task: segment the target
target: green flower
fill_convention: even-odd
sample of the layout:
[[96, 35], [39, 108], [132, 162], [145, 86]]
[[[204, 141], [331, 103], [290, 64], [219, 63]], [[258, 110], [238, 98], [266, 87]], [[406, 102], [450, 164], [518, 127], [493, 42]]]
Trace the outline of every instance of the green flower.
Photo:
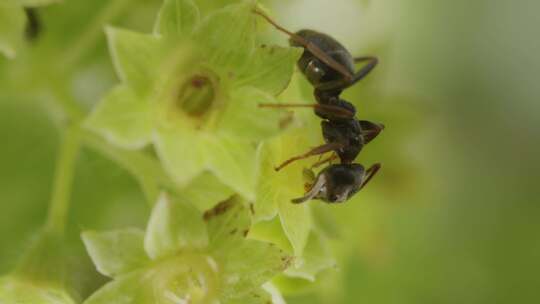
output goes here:
[[261, 286], [274, 276], [287, 268], [291, 262], [291, 258], [273, 244], [245, 238], [251, 223], [249, 212], [238, 197], [231, 197], [203, 214], [192, 206], [182, 201], [171, 201], [163, 194], [152, 212], [146, 232], [136, 229], [126, 229], [100, 233], [89, 231], [83, 233], [82, 237], [88, 252], [99, 272], [114, 279], [86, 300], [86, 304], [113, 303], [266, 303], [271, 296]]
[[152, 142], [165, 168], [179, 185], [185, 185], [202, 172], [209, 171], [238, 193], [251, 200], [255, 199], [256, 175], [256, 147], [258, 142], [279, 132], [280, 111], [262, 111], [256, 104], [263, 102], [276, 102], [274, 97], [287, 87], [294, 68], [294, 64], [301, 54], [300, 49], [261, 45], [257, 41], [257, 17], [252, 13], [255, 3], [250, 1], [232, 5], [213, 12], [201, 20], [198, 8], [191, 0], [166, 0], [159, 14], [153, 34], [144, 34], [108, 27], [106, 31], [114, 65], [122, 83], [114, 88], [100, 103], [86, 122], [87, 127], [101, 134], [113, 143], [127, 148], [138, 149]]
[[9, 58], [14, 58], [18, 49], [20, 48], [23, 43], [24, 34], [24, 30], [26, 22], [26, 18], [23, 7], [32, 7], [41, 6], [60, 1], [58, 0], [2, 0], [0, 3], [0, 53], [2, 53]]

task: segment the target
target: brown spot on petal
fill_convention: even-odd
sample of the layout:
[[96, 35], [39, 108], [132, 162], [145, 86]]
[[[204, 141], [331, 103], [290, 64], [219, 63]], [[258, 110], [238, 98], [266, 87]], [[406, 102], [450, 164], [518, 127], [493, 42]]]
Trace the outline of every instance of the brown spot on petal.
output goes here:
[[219, 203], [213, 208], [209, 210], [208, 210], [204, 213], [203, 218], [205, 221], [209, 221], [212, 217], [218, 216], [226, 212], [233, 206], [234, 202], [234, 195], [226, 200]]

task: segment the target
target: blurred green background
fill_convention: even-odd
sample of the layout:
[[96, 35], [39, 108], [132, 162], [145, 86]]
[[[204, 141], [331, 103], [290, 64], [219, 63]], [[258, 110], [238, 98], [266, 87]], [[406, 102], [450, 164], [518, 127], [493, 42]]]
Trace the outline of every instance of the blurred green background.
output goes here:
[[[264, 1], [281, 23], [290, 29], [311, 28], [323, 31], [337, 38], [356, 55], [378, 55], [382, 64], [364, 81], [347, 91], [343, 96], [357, 105], [360, 118], [383, 122], [388, 129], [359, 156], [362, 163], [382, 162], [383, 170], [364, 191], [347, 204], [331, 206], [314, 203], [314, 211], [338, 218], [335, 222], [327, 221], [338, 266], [321, 274], [315, 284], [285, 291], [288, 303], [532, 303], [540, 301], [538, 274], [540, 270], [540, 160], [540, 138], [538, 131], [540, 120], [540, 24], [537, 17], [540, 1], [523, 1], [342, 0], [334, 1], [312, 0], [276, 1]], [[49, 198], [59, 137], [54, 121], [55, 112], [46, 90], [26, 89], [39, 87], [40, 78], [63, 77], [79, 101], [89, 108], [116, 82], [99, 22], [94, 22], [113, 0], [74, 1], [39, 9], [45, 26], [43, 40], [21, 54], [14, 61], [0, 60], [0, 274], [9, 271], [44, 219]], [[86, 149], [78, 162], [68, 229], [73, 281], [84, 297], [105, 281], [102, 277], [80, 275], [94, 272], [78, 236], [81, 229], [107, 229], [129, 225], [144, 226], [149, 211], [136, 182], [114, 163]], [[137, 0], [113, 14], [111, 24], [150, 31], [160, 0]], [[208, 5], [219, 5], [222, 1], [204, 1]], [[79, 58], [75, 66], [70, 56]], [[82, 36], [93, 38], [81, 43]], [[278, 34], [280, 44], [286, 39]]]

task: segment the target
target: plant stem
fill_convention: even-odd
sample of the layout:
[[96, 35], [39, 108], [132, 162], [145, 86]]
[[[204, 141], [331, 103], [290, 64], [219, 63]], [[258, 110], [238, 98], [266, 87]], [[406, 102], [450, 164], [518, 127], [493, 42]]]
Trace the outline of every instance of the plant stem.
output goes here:
[[62, 143], [58, 157], [57, 162], [51, 200], [47, 219], [46, 228], [53, 232], [63, 234], [66, 222], [74, 173], [74, 168], [80, 147], [80, 130], [78, 124], [67, 128], [63, 134]]

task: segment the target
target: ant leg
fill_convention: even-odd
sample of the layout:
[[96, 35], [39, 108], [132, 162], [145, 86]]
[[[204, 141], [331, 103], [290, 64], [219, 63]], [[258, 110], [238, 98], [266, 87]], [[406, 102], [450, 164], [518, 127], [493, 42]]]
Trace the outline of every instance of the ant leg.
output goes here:
[[258, 107], [265, 108], [282, 108], [299, 107], [312, 108], [317, 109], [323, 112], [342, 118], [352, 118], [356, 115], [349, 110], [342, 107], [332, 105], [320, 104], [302, 104], [298, 103], [298, 104], [293, 103], [283, 104], [277, 104], [261, 103]]
[[295, 161], [322, 154], [333, 151], [339, 149], [343, 147], [343, 144], [339, 143], [329, 143], [314, 148], [307, 152], [301, 155], [293, 157], [287, 160], [277, 167], [276, 166], [275, 170], [278, 171], [282, 169], [291, 163]]
[[334, 153], [329, 157], [325, 159], [321, 160], [320, 160], [311, 166], [312, 170], [314, 168], [317, 168], [322, 165], [326, 163], [329, 163], [338, 158], [338, 155]]
[[360, 125], [362, 130], [362, 135], [364, 138], [366, 144], [370, 142], [375, 138], [376, 138], [381, 131], [385, 129], [385, 126], [382, 124], [363, 120], [359, 120]]
[[381, 164], [377, 163], [373, 165], [367, 170], [366, 169], [364, 176], [367, 176], [367, 178], [363, 181], [361, 186], [359, 190], [361, 189], [368, 184], [368, 183], [376, 174], [380, 169], [381, 168]]
[[362, 57], [357, 57], [353, 58], [353, 61], [356, 63], [365, 62], [363, 61], [368, 61], [379, 60], [374, 56], [360, 56]]
[[335, 90], [336, 89], [343, 90], [353, 85], [365, 77], [375, 68], [378, 63], [377, 57], [369, 56], [364, 57], [359, 57], [354, 59], [355, 63], [367, 61], [367, 64], [354, 74], [352, 80], [346, 79], [342, 79], [328, 82], [319, 84], [316, 88], [321, 91]]
[[349, 81], [353, 81], [353, 76], [343, 65], [339, 63], [330, 56], [323, 51], [313, 43], [298, 35], [289, 31], [278, 24], [272, 19], [267, 15], [261, 11], [257, 9], [253, 9], [253, 13], [257, 14], [265, 19], [278, 30], [290, 36], [291, 40], [292, 40], [302, 46], [309, 51], [316, 57], [333, 69], [340, 73]]

